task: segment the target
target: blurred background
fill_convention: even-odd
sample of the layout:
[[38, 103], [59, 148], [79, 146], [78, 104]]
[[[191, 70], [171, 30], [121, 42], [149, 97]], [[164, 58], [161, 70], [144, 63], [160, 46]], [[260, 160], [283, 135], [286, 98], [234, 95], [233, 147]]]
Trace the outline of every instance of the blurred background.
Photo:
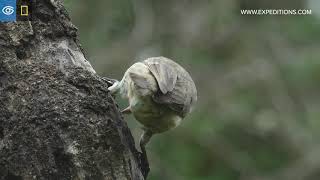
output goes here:
[[[198, 91], [198, 102], [193, 113], [186, 118], [180, 126], [171, 131], [154, 136], [147, 148], [151, 167], [150, 180], [316, 180], [320, 179], [320, 98], [319, 94], [320, 84], [320, 0], [314, 0], [110, 0], [64, 0], [65, 4], [75, 25], [79, 28], [79, 37], [88, 59], [100, 76], [120, 79], [127, 68], [134, 63], [151, 56], [165, 56], [176, 61], [188, 70], [196, 83]], [[272, 15], [252, 16], [239, 14], [241, 9], [312, 9], [312, 15]], [[129, 115], [127, 121], [137, 142], [141, 133], [141, 126]], [[121, 107], [125, 107], [128, 103], [118, 98]]]

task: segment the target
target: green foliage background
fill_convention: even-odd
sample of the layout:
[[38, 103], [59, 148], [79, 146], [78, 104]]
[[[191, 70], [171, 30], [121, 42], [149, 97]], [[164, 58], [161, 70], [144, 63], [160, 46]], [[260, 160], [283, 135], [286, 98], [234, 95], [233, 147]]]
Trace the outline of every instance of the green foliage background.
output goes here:
[[[194, 79], [198, 89], [198, 102], [192, 114], [186, 118], [179, 127], [169, 132], [155, 136], [148, 146], [151, 168], [150, 180], [170, 179], [177, 180], [262, 180], [266, 179], [283, 180], [316, 180], [320, 179], [320, 145], [318, 139], [320, 135], [319, 107], [320, 69], [320, 4], [315, 0], [268, 0], [165, 0], [66, 0], [65, 4], [75, 25], [79, 28], [79, 37], [89, 60], [100, 75], [120, 79], [127, 68], [135, 62], [151, 56], [165, 56], [175, 60], [188, 70]], [[240, 14], [240, 9], [312, 9], [312, 15], [291, 15], [283, 16], [277, 15], [247, 16]], [[129, 125], [134, 133], [135, 139], [138, 140], [141, 133], [140, 126], [132, 117], [126, 117]], [[126, 107], [126, 101], [118, 99], [122, 107]]]

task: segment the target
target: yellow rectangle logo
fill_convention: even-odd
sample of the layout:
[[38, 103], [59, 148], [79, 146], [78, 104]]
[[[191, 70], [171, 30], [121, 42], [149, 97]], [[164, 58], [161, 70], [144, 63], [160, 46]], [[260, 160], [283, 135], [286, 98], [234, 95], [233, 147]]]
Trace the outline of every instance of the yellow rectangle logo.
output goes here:
[[28, 10], [28, 6], [26, 5], [21, 5], [21, 12], [20, 10], [21, 14], [19, 15], [24, 16], [28, 16], [29, 14]]

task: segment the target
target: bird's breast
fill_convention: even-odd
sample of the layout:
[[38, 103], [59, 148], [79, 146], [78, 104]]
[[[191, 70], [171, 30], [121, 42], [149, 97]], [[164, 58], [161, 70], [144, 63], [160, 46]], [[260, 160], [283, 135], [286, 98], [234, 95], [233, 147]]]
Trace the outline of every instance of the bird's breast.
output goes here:
[[179, 125], [182, 119], [177, 113], [173, 111], [169, 108], [164, 105], [160, 105], [156, 103], [152, 100], [151, 96], [147, 97], [140, 97], [136, 96], [138, 97], [132, 97], [130, 100], [130, 104], [131, 110], [136, 120], [138, 121], [147, 128], [154, 132], [155, 133], [160, 133], [171, 129], [174, 128]]

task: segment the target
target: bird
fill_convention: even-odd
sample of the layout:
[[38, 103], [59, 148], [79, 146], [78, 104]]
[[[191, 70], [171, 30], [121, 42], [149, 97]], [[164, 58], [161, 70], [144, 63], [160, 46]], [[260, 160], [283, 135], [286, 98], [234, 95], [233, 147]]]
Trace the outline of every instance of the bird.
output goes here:
[[113, 80], [113, 84], [107, 89], [113, 94], [120, 93], [121, 97], [127, 99], [129, 103], [129, 106], [120, 112], [127, 114], [133, 114], [134, 118], [143, 125], [143, 131], [139, 143], [141, 151], [146, 154], [145, 146], [150, 140], [153, 135], [165, 132], [178, 126], [181, 122], [192, 110], [197, 100], [197, 90], [194, 81], [186, 70], [177, 63], [170, 59], [165, 57], [150, 57], [141, 62], [137, 62], [127, 69], [121, 81]]

